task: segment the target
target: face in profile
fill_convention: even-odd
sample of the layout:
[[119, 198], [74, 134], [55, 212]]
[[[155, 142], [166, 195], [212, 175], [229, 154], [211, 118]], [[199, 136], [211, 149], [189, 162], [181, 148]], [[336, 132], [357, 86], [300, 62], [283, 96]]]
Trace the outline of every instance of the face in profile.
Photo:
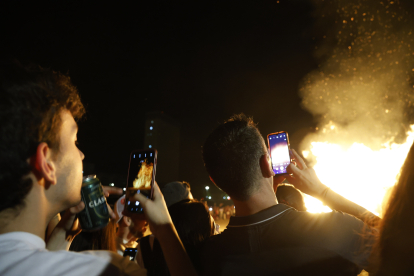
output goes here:
[[134, 237], [139, 238], [145, 237], [144, 236], [145, 234], [148, 229], [148, 223], [146, 220], [142, 219], [133, 219], [132, 221], [131, 219], [130, 231]]
[[76, 144], [78, 127], [73, 117], [69, 111], [63, 110], [61, 113], [61, 118], [62, 122], [58, 138], [60, 142], [59, 148], [55, 150], [55, 165], [57, 182], [56, 187], [56, 202], [62, 202], [62, 208], [65, 209], [79, 204], [81, 200], [81, 196], [80, 192], [82, 183], [82, 160], [84, 159], [84, 155], [78, 148]]

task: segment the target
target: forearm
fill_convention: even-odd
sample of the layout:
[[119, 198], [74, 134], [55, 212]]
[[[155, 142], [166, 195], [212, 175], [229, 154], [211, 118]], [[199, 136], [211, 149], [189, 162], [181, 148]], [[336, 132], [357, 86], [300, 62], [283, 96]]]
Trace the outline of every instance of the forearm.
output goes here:
[[359, 205], [349, 200], [335, 192], [325, 186], [325, 189], [316, 197], [319, 199], [326, 205], [332, 209], [346, 213], [354, 216], [360, 219], [370, 225], [376, 226], [380, 219], [380, 218], [371, 212]]
[[175, 228], [172, 223], [164, 226], [157, 230], [156, 238], [157, 238], [161, 246], [165, 260], [169, 269], [171, 276], [180, 275], [185, 275], [192, 276], [197, 274], [189, 257], [186, 252], [184, 247], [180, 240]]

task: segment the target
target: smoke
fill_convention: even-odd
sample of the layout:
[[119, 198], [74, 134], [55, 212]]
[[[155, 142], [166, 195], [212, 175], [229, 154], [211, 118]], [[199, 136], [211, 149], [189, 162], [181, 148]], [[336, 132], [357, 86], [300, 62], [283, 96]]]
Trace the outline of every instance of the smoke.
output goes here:
[[355, 0], [315, 1], [315, 12], [316, 24], [313, 31], [315, 40], [320, 42], [315, 50], [315, 56], [320, 62], [318, 70], [310, 73], [304, 78], [300, 91], [303, 108], [312, 113], [317, 120], [318, 126], [315, 133], [308, 135], [302, 142], [301, 147], [308, 149], [311, 141], [327, 141], [344, 145], [349, 145], [354, 142], [364, 143], [374, 149], [380, 148], [382, 143], [389, 141], [399, 142], [403, 140], [414, 118], [414, 81], [414, 39], [413, 4], [399, 1], [371, 1]]

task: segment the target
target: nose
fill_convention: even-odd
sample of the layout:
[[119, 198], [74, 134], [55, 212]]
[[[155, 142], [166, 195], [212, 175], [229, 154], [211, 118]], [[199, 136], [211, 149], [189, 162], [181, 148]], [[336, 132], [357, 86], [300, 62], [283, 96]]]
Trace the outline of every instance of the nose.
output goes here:
[[85, 156], [82, 151], [78, 149], [79, 153], [81, 157], [81, 161], [82, 160], [86, 157]]

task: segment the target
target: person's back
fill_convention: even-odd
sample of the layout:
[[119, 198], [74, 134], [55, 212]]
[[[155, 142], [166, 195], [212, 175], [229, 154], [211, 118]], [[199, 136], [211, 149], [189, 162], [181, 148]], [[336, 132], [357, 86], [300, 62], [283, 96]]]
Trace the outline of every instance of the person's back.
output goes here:
[[[190, 199], [185, 199], [181, 201], [173, 204], [169, 208], [170, 215], [185, 248], [196, 269], [200, 269], [199, 258], [197, 258], [199, 244], [212, 235], [216, 234], [215, 227], [215, 223], [203, 203]], [[148, 236], [141, 240], [140, 249], [144, 249], [141, 253], [142, 262], [144, 263], [144, 267], [147, 269], [148, 275], [169, 276], [170, 274], [167, 266], [160, 246], [156, 238], [154, 241], [152, 246], [150, 245], [151, 241], [150, 237]], [[148, 243], [144, 248], [143, 245], [144, 242]]]
[[[236, 115], [213, 131], [207, 139], [203, 147], [203, 157], [206, 169], [212, 181], [232, 198], [236, 209], [236, 216], [231, 217], [226, 230], [205, 242], [201, 257], [204, 275], [357, 275], [367, 264], [368, 253], [359, 252], [362, 240], [358, 233], [363, 233], [364, 223], [355, 217], [338, 212], [326, 214], [313, 214], [301, 212], [282, 204], [278, 205], [272, 185], [282, 182], [284, 177], [275, 177], [270, 163], [270, 159], [263, 139], [252, 120], [242, 115]], [[305, 178], [298, 169], [291, 164], [288, 168], [289, 173], [295, 173], [290, 177], [290, 181], [298, 181]], [[316, 192], [312, 195], [326, 195], [328, 188], [319, 182], [311, 190]], [[295, 156], [304, 173], [310, 173], [299, 156]]]
[[355, 229], [362, 233], [363, 223], [354, 217], [338, 212], [315, 214], [304, 212], [299, 212], [295, 209], [279, 203], [254, 215], [243, 217], [231, 217], [229, 225], [221, 234], [210, 238], [206, 243], [203, 252], [202, 259], [205, 259], [204, 275], [352, 275], [356, 275], [367, 265], [368, 251], [365, 255], [357, 252], [361, 241], [359, 236], [354, 234]]

